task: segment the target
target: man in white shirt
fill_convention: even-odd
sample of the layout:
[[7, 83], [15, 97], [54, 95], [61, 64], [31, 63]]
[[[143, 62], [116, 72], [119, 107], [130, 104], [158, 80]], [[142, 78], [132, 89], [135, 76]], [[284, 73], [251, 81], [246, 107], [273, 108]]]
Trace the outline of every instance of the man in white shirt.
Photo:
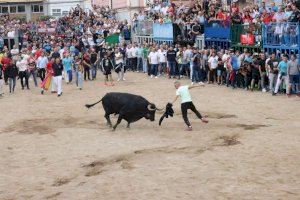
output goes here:
[[213, 52], [208, 61], [209, 68], [208, 75], [208, 82], [209, 84], [212, 76], [213, 80], [213, 83], [217, 82], [216, 81], [216, 69], [218, 65], [218, 61], [219, 57], [217, 56], [215, 52]]
[[19, 54], [20, 53], [18, 48], [17, 45], [13, 45], [13, 49], [11, 49], [10, 54], [11, 52], [12, 59], [15, 61], [17, 61], [17, 58]]
[[[16, 63], [17, 68], [18, 67], [19, 72], [19, 76], [21, 83], [22, 89], [23, 91], [25, 86], [29, 89], [29, 84], [28, 79], [29, 77], [27, 73], [28, 67], [28, 63], [27, 59], [21, 58], [19, 57], [17, 62]], [[25, 85], [24, 84], [24, 78], [25, 80]]]
[[187, 126], [188, 126], [187, 131], [192, 131], [192, 127], [188, 119], [187, 114], [187, 110], [192, 110], [203, 123], [207, 123], [209, 122], [207, 119], [203, 118], [201, 114], [199, 112], [195, 107], [192, 101], [192, 99], [189, 90], [190, 89], [202, 86], [204, 86], [203, 84], [201, 85], [194, 85], [190, 86], [186, 85], [185, 86], [181, 86], [181, 84], [179, 81], [175, 81], [174, 84], [175, 88], [177, 89], [176, 94], [176, 96], [172, 103], [173, 104], [175, 103], [179, 96], [181, 99], [181, 106], [182, 116]]
[[158, 52], [159, 60], [159, 65], [160, 69], [159, 71], [159, 75], [162, 75], [165, 71], [166, 73], [166, 51], [162, 46]]
[[41, 56], [37, 59], [36, 64], [38, 71], [39, 76], [41, 79], [42, 82], [45, 78], [46, 69], [45, 71], [45, 69], [48, 62], [48, 59], [44, 52], [42, 52]]
[[149, 55], [148, 56], [149, 61], [151, 68], [151, 77], [152, 79], [154, 75], [156, 79], [157, 77], [157, 73], [158, 69], [159, 59], [158, 53], [155, 48], [152, 48], [152, 49]]
[[127, 64], [128, 70], [132, 70], [132, 54], [131, 49], [132, 51], [131, 45], [129, 44], [126, 49], [125, 55], [126, 53]]

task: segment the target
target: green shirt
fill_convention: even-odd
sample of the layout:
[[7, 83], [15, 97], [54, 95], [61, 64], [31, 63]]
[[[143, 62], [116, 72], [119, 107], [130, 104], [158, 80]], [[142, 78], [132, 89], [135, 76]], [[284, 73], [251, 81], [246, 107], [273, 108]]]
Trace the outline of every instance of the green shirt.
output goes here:
[[149, 48], [144, 47], [143, 50], [143, 58], [147, 58], [149, 54]]

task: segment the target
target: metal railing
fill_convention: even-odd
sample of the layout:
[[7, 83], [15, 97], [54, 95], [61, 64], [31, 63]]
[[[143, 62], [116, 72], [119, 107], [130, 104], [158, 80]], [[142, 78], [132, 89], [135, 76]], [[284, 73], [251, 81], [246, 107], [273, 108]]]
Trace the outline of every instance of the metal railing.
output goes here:
[[134, 21], [132, 27], [132, 32], [137, 35], [152, 35], [153, 33], [153, 21]]
[[266, 45], [271, 46], [287, 46], [291, 48], [299, 48], [300, 46], [300, 27], [299, 23], [296, 23], [286, 22], [284, 23], [270, 23], [266, 25], [263, 26], [263, 45], [266, 46]]

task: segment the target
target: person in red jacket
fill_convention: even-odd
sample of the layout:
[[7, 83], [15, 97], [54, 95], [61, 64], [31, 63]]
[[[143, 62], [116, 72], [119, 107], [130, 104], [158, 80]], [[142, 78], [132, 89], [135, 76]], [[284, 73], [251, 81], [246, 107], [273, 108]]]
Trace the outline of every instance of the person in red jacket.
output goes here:
[[7, 65], [11, 63], [11, 58], [7, 55], [9, 54], [5, 53], [3, 58], [1, 60], [2, 69], [3, 71], [5, 84], [8, 85], [8, 81], [7, 70], [6, 72]]
[[50, 58], [52, 59], [47, 63], [46, 70], [46, 74], [45, 78], [41, 83], [41, 94], [44, 94], [44, 91], [49, 89], [50, 86], [52, 81], [53, 71], [52, 66], [54, 62], [54, 58]]

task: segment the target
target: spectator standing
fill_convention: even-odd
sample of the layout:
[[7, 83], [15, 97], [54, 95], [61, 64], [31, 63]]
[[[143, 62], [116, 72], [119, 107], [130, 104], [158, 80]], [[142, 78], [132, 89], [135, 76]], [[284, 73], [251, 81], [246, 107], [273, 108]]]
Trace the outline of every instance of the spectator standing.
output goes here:
[[66, 53], [66, 55], [62, 60], [63, 70], [64, 68], [65, 80], [67, 84], [68, 84], [72, 82], [72, 74], [73, 62], [73, 58], [72, 58], [70, 53]]
[[[24, 87], [26, 86], [28, 90], [30, 89], [29, 86], [28, 77], [29, 79], [28, 74], [28, 61], [25, 59], [21, 57], [19, 57], [17, 62], [16, 63], [17, 68], [18, 66], [19, 73], [19, 77], [21, 82], [22, 90], [24, 90]], [[24, 84], [24, 78], [25, 80], [25, 85]]]
[[93, 47], [91, 50], [90, 58], [91, 62], [92, 80], [95, 80], [97, 75], [97, 63], [99, 62], [98, 55], [95, 50]]
[[285, 54], [280, 62], [279, 61], [278, 67], [279, 73], [278, 71], [278, 76], [277, 81], [274, 92], [271, 94], [276, 95], [278, 93], [279, 89], [280, 86], [282, 81], [284, 80], [285, 82], [286, 89], [286, 93], [288, 96], [290, 95], [288, 87], [289, 87], [289, 82], [288, 78], [287, 69], [288, 66], [287, 61], [288, 59], [286, 55]]
[[16, 84], [16, 78], [18, 75], [18, 69], [15, 63], [15, 61], [11, 60], [10, 64], [7, 67], [7, 71], [9, 86], [9, 92], [10, 94], [14, 92]]
[[46, 72], [46, 67], [48, 62], [48, 58], [46, 56], [44, 52], [42, 52], [41, 56], [37, 59], [36, 64], [38, 72], [38, 76], [39, 76], [42, 82], [44, 81]]
[[269, 73], [269, 88], [271, 92], [274, 92], [274, 85], [276, 82], [278, 74], [278, 67], [279, 61], [276, 57], [276, 55], [277, 54], [273, 53], [272, 52], [270, 60], [267, 63], [267, 65]]
[[158, 69], [159, 59], [158, 53], [154, 47], [151, 50], [151, 51], [148, 57], [149, 58], [149, 62], [151, 66], [151, 78], [153, 78], [153, 75], [156, 79], [157, 77], [157, 73]]
[[211, 55], [208, 60], [209, 69], [207, 77], [208, 83], [211, 83], [211, 79], [212, 79], [212, 83], [215, 83], [216, 81], [216, 70], [218, 66], [218, 62], [219, 58], [214, 51], [213, 51]]
[[289, 81], [290, 83], [288, 88], [289, 92], [290, 95], [291, 93], [291, 92], [294, 86], [294, 90], [296, 94], [296, 95], [300, 97], [300, 90], [299, 86], [300, 76], [300, 66], [297, 59], [295, 55], [291, 55], [291, 59], [288, 63], [287, 69], [287, 73], [289, 77]]
[[[57, 90], [58, 97], [60, 97], [62, 94], [62, 79], [63, 65], [62, 65], [59, 57], [57, 58], [56, 58], [52, 66], [53, 72], [53, 83], [55, 86]], [[54, 89], [53, 87], [52, 89]]]
[[175, 72], [176, 66], [176, 52], [173, 48], [173, 46], [171, 46], [167, 52], [166, 55], [167, 59], [167, 63], [169, 71], [169, 78], [171, 78], [175, 77], [176, 73], [175, 75], [176, 70]]

